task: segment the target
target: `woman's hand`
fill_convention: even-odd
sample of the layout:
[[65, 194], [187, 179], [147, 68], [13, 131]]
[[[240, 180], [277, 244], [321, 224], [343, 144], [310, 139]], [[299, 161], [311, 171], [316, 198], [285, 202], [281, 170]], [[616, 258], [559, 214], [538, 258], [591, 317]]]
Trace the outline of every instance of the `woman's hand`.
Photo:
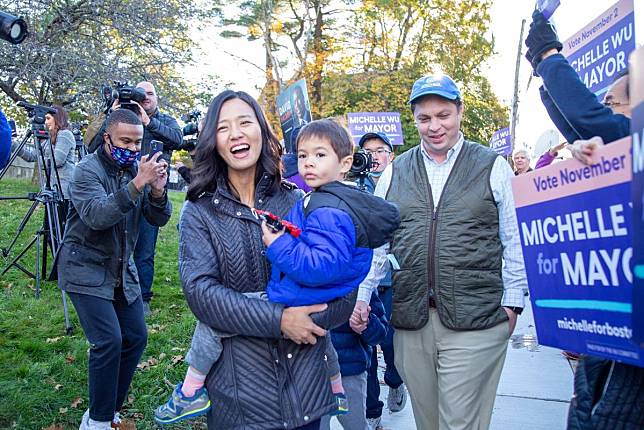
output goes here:
[[284, 337], [298, 344], [315, 344], [317, 340], [316, 336], [320, 337], [326, 335], [326, 330], [316, 325], [310, 317], [310, 314], [324, 311], [327, 307], [327, 303], [315, 305], [285, 308], [282, 314], [280, 327]]

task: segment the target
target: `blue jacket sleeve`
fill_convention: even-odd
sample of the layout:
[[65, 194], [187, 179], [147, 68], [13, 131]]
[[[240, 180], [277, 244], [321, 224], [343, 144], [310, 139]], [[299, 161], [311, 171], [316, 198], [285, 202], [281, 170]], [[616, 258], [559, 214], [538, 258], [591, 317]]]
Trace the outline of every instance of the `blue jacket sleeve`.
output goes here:
[[313, 287], [336, 284], [352, 277], [354, 272], [350, 270], [355, 246], [355, 228], [349, 215], [340, 210], [325, 207], [314, 210], [307, 218], [306, 225], [300, 237], [296, 238], [289, 234], [284, 234], [275, 240], [267, 249], [267, 257], [279, 270], [299, 284]]
[[11, 129], [5, 116], [0, 109], [0, 169], [4, 168], [10, 157], [12, 140], [11, 139]]
[[547, 90], [542, 86], [540, 88], [540, 94], [542, 102], [550, 118], [566, 140], [568, 142], [572, 144], [574, 141], [580, 139], [579, 135], [576, 133], [559, 110], [550, 96]]
[[370, 303], [371, 311], [369, 315], [369, 320], [366, 328], [360, 335], [363, 341], [372, 346], [378, 345], [384, 341], [387, 334], [388, 326], [388, 322], [386, 318], [384, 307], [376, 292], [373, 292]]
[[[611, 109], [602, 105], [597, 98], [584, 84], [563, 55], [555, 54], [544, 59], [537, 67], [537, 73], [543, 78], [543, 84], [553, 103], [574, 133], [581, 139], [589, 139], [595, 136], [600, 136], [607, 143], [620, 139], [630, 134], [630, 120], [623, 115], [613, 113]], [[568, 140], [567, 134], [572, 135], [569, 130], [566, 134], [560, 129]], [[553, 120], [559, 128], [557, 121], [553, 117]]]

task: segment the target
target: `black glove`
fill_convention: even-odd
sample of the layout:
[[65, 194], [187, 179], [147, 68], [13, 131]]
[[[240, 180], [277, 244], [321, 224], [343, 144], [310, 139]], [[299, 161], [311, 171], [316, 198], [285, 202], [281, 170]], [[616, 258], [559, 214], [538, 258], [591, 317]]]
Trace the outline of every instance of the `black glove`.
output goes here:
[[553, 27], [545, 18], [541, 12], [535, 10], [532, 15], [532, 22], [525, 43], [528, 49], [525, 55], [526, 59], [530, 62], [535, 70], [542, 59], [542, 55], [549, 50], [555, 48], [560, 52], [563, 47]]

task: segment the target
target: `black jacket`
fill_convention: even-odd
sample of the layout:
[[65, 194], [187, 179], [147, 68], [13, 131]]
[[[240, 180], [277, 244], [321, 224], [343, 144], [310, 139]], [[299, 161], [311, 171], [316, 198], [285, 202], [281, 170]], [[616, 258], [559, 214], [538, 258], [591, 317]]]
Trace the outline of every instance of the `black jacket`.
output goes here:
[[132, 303], [140, 294], [137, 271], [131, 256], [137, 239], [141, 214], [153, 225], [161, 226], [166, 224], [170, 218], [172, 209], [166, 194], [160, 201], [149, 197], [149, 186], [140, 195], [130, 181], [136, 176], [136, 165], [124, 171], [118, 167], [101, 147], [99, 150], [83, 158], [74, 171], [72, 180], [69, 185], [70, 206], [62, 246], [57, 256], [59, 286], [65, 291], [91, 295], [112, 300], [114, 288], [122, 286], [128, 303]]
[[[235, 429], [259, 430], [296, 428], [316, 420], [334, 410], [336, 406], [330, 389], [324, 352], [326, 338], [318, 338], [316, 345], [298, 345], [282, 338], [280, 327], [283, 305], [245, 297], [242, 293], [265, 290], [270, 272], [261, 238], [260, 222], [246, 205], [241, 204], [229, 191], [225, 181], [220, 181], [214, 194], [204, 194], [197, 202], [186, 202], [180, 224], [179, 265], [183, 287], [189, 306], [199, 320], [217, 330], [237, 335], [223, 340], [223, 351], [220, 358], [210, 371], [207, 381], [208, 392], [213, 405], [208, 418], [209, 428], [218, 430]], [[255, 202], [258, 209], [269, 210], [282, 218], [301, 196], [300, 192], [284, 182], [278, 192], [269, 194], [270, 177], [263, 177], [257, 185]], [[355, 298], [354, 294], [330, 303], [328, 309], [313, 316], [315, 323], [325, 328], [333, 328], [347, 321], [353, 309]]]
[[574, 384], [574, 395], [570, 405], [567, 430], [639, 430], [644, 428], [644, 369], [637, 367], [595, 357], [583, 356], [579, 362], [576, 370]]
[[[175, 119], [169, 115], [160, 112], [157, 107], [156, 112], [150, 116], [150, 121], [147, 127], [144, 127], [144, 134], [141, 149], [141, 154], [145, 154], [149, 153], [151, 140], [158, 140], [163, 142], [163, 157], [170, 165], [170, 160], [172, 155], [172, 151], [179, 148], [183, 141], [183, 136], [182, 131]], [[96, 151], [103, 143], [103, 137], [106, 127], [106, 120], [92, 141], [88, 148], [89, 153]]]

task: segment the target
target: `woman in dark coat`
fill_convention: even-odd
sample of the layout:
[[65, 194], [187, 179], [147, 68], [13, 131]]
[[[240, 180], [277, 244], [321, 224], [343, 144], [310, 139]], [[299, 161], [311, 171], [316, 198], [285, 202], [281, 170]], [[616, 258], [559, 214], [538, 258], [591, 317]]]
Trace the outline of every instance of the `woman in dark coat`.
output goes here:
[[209, 428], [220, 430], [233, 429], [263, 430], [284, 429], [318, 429], [320, 418], [336, 408], [329, 384], [324, 353], [325, 331], [346, 322], [352, 311], [356, 294], [321, 305], [286, 308], [282, 305], [247, 297], [243, 293], [265, 291], [270, 272], [261, 238], [261, 225], [252, 208], [270, 211], [282, 217], [303, 194], [289, 183], [282, 181], [280, 170], [280, 146], [258, 103], [246, 93], [229, 91], [221, 92], [210, 104], [199, 140], [188, 198], [180, 222], [180, 273], [188, 304], [198, 319], [216, 330], [236, 335], [223, 340], [223, 353], [209, 373], [206, 383], [212, 406], [208, 418]]

